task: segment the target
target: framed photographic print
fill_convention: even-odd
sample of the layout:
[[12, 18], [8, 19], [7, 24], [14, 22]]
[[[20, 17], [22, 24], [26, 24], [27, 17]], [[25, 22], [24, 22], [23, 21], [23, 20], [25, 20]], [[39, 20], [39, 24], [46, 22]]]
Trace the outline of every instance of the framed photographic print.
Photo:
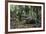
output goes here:
[[[6, 25], [5, 26], [8, 27], [6, 29], [7, 32], [12, 32], [12, 33], [17, 32], [18, 33], [18, 32], [37, 32], [37, 31], [44, 31], [45, 30], [45, 3], [42, 3], [42, 2], [24, 2], [24, 1], [8, 1], [8, 5], [5, 14], [6, 13], [5, 16], [6, 16], [6, 20], [5, 21], [6, 22]], [[7, 26], [6, 26], [7, 25]]]

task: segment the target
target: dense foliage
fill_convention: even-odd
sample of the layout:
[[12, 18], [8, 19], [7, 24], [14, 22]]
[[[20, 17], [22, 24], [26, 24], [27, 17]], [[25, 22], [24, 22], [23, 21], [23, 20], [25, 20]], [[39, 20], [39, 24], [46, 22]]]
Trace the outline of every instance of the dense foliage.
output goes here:
[[14, 28], [23, 28], [36, 27], [40, 27], [41, 25], [40, 26], [41, 22], [41, 6], [36, 6], [24, 5], [10, 5], [10, 17], [11, 29]]

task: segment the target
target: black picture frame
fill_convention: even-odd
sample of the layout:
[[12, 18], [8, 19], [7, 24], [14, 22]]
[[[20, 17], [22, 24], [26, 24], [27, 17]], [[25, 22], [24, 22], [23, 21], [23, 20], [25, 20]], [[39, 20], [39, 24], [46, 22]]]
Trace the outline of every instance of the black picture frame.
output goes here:
[[[34, 2], [22, 1], [17, 1], [13, 0], [15, 1], [11, 0], [5, 0], [5, 32], [6, 34], [9, 33], [17, 33], [28, 32], [34, 32], [45, 31], [45, 3], [43, 2]], [[35, 30], [23, 31], [16, 31], [8, 32], [8, 5], [9, 1], [11, 3], [22, 3], [33, 4], [42, 4], [43, 6], [43, 29], [41, 30]]]

